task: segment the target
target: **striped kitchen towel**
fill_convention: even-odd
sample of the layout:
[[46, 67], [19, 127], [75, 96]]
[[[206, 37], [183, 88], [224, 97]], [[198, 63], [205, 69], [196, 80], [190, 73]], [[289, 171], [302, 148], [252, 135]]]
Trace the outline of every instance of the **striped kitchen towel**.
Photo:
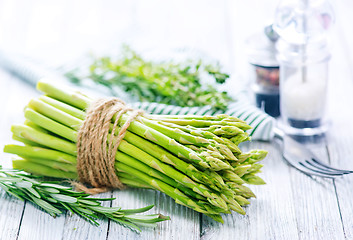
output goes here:
[[[226, 111], [215, 111], [210, 106], [198, 107], [182, 107], [150, 102], [130, 102], [131, 107], [142, 109], [149, 113], [158, 114], [187, 115], [185, 114], [206, 115], [227, 114], [241, 119], [247, 122], [252, 128], [252, 129], [248, 131], [253, 141], [254, 140], [259, 140], [268, 141], [272, 139], [274, 134], [273, 132], [274, 122], [273, 118], [249, 103], [248, 98], [239, 96], [235, 102], [231, 103]], [[67, 81], [57, 69], [50, 68], [50, 69], [30, 59], [15, 55], [2, 52], [0, 55], [0, 66], [1, 66], [24, 80], [35, 86], [37, 81], [44, 77], [55, 79], [52, 81]], [[96, 86], [90, 86], [81, 90], [92, 93], [96, 96], [105, 96], [110, 95], [110, 92]], [[124, 100], [127, 101], [129, 100], [122, 97], [123, 93], [118, 95]], [[67, 82], [66, 82], [66, 84], [73, 85]]]
[[224, 112], [220, 111], [214, 111], [210, 106], [198, 107], [182, 107], [163, 104], [146, 102], [136, 102], [131, 104], [133, 108], [139, 108], [144, 110], [149, 113], [157, 114], [172, 115], [184, 115], [188, 114], [203, 115], [215, 115], [224, 113], [232, 116], [237, 117], [247, 122], [253, 129], [247, 131], [253, 140], [259, 140], [268, 141], [273, 138], [273, 133], [274, 119], [254, 106], [248, 103], [238, 101], [229, 105], [228, 109]]

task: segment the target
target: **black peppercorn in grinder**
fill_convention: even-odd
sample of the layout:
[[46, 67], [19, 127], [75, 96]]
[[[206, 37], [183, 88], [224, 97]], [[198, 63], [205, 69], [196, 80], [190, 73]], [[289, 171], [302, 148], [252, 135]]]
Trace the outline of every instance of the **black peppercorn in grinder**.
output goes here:
[[271, 24], [265, 28], [265, 31], [253, 35], [247, 39], [248, 59], [250, 66], [250, 75], [252, 83], [252, 89], [255, 95], [256, 106], [275, 118], [276, 117], [280, 116], [279, 95], [279, 64], [276, 58], [276, 43], [278, 36], [273, 30]]

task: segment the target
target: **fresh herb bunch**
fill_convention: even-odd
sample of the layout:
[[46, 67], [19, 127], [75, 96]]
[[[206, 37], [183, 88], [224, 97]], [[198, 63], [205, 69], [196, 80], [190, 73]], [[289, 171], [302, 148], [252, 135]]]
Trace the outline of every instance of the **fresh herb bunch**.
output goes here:
[[62, 210], [67, 210], [74, 214], [76, 214], [93, 224], [97, 226], [100, 224], [95, 220], [101, 217], [110, 219], [124, 226], [136, 231], [141, 231], [139, 226], [148, 226], [155, 227], [157, 222], [168, 220], [171, 218], [159, 214], [145, 215], [138, 215], [138, 213], [143, 213], [153, 208], [153, 205], [138, 209], [123, 210], [119, 207], [105, 207], [101, 205], [101, 201], [110, 201], [116, 198], [95, 198], [89, 197], [89, 194], [74, 191], [71, 187], [60, 185], [57, 182], [47, 181], [20, 171], [12, 169], [3, 169], [0, 165], [0, 187], [9, 194], [23, 200], [27, 200], [40, 207], [54, 217], [62, 213]]
[[[145, 60], [128, 46], [124, 46], [122, 50], [122, 57], [116, 60], [109, 57], [96, 58], [90, 66], [88, 71], [73, 70], [65, 75], [72, 81], [78, 84], [82, 83], [82, 79], [90, 79], [98, 84], [103, 85], [112, 90], [117, 86], [142, 101], [157, 102], [181, 106], [202, 106], [209, 105], [218, 110], [225, 110], [231, 98], [226, 92], [219, 92], [214, 86], [219, 84], [223, 84], [229, 78], [228, 74], [221, 72], [219, 64], [205, 64], [200, 60], [197, 61], [187, 60], [183, 62], [175, 62], [171, 61], [165, 62], [155, 62]], [[209, 84], [202, 84], [201, 78], [207, 78], [212, 80]]]

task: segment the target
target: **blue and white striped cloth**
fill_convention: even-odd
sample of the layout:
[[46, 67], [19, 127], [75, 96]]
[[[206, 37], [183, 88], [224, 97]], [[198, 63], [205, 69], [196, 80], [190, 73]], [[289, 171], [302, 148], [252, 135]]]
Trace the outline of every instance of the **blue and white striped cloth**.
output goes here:
[[210, 106], [198, 107], [182, 107], [163, 104], [146, 102], [143, 103], [139, 102], [133, 103], [131, 104], [133, 108], [139, 108], [144, 110], [149, 113], [157, 114], [172, 115], [184, 115], [188, 114], [203, 115], [215, 115], [223, 113], [239, 118], [247, 122], [252, 128], [252, 129], [248, 131], [253, 140], [260, 140], [267, 141], [273, 138], [273, 126], [274, 122], [273, 118], [263, 112], [254, 106], [249, 104], [238, 101], [233, 103], [229, 105], [228, 109], [224, 112], [220, 111], [214, 111]]
[[[130, 102], [130, 105], [134, 108], [139, 108], [144, 110], [149, 113], [158, 114], [187, 115], [185, 114], [206, 115], [215, 115], [224, 113], [241, 119], [247, 122], [252, 128], [252, 129], [248, 131], [253, 141], [254, 140], [270, 141], [273, 137], [274, 119], [248, 102], [247, 100], [242, 100], [239, 97], [238, 101], [230, 104], [225, 112], [212, 110], [211, 106], [197, 107], [182, 107], [156, 103], [146, 102]], [[19, 77], [35, 86], [40, 79], [44, 77], [48, 78], [52, 77], [58, 80], [58, 72], [44, 67], [44, 66], [22, 57], [2, 52], [0, 55], [0, 66], [1, 66]], [[65, 81], [65, 77], [59, 76], [63, 82]], [[94, 90], [101, 89], [95, 85]]]

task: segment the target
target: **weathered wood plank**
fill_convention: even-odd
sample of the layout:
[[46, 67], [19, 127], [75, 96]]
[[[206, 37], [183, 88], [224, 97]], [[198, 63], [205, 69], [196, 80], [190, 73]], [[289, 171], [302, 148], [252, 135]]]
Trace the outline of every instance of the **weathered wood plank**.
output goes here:
[[20, 230], [18, 236], [18, 240], [44, 240], [51, 239], [55, 240], [58, 239], [62, 239], [63, 229], [65, 221], [65, 214], [60, 215], [55, 218], [52, 217], [48, 214], [42, 210], [32, 204], [27, 203], [24, 212]]
[[[283, 161], [279, 152], [272, 146], [257, 143], [250, 144], [251, 148], [258, 147], [262, 147], [271, 151], [265, 162], [263, 177], [268, 183], [264, 186], [250, 186], [257, 195], [257, 199], [253, 199], [250, 206], [247, 208], [247, 216], [241, 216], [234, 214], [225, 218], [225, 224], [223, 225], [216, 223], [209, 219], [205, 219], [202, 232], [202, 239], [216, 239], [220, 237], [228, 240], [231, 236], [236, 236], [242, 239], [307, 239], [344, 239], [334, 187], [331, 180], [314, 180], [292, 168], [287, 166]], [[321, 145], [315, 152], [322, 159], [327, 160], [326, 147]], [[326, 199], [322, 202], [320, 199]]]
[[219, 224], [208, 218], [203, 217], [202, 234], [202, 239], [268, 239], [298, 239], [295, 210], [295, 206], [289, 172], [289, 167], [283, 161], [278, 150], [273, 145], [266, 143], [253, 143], [242, 145], [243, 150], [258, 148], [268, 149], [270, 155], [263, 161], [264, 167], [261, 176], [268, 184], [261, 186], [250, 186], [257, 198], [251, 200], [251, 204], [245, 209], [247, 213], [244, 217], [236, 213], [224, 217], [225, 224]]
[[[15, 198], [16, 197], [8, 196], [0, 187], [0, 239], [16, 239], [20, 226], [24, 209], [25, 203]], [[2, 114], [0, 120], [0, 148], [2, 149], [4, 145], [10, 141], [11, 137], [10, 126], [11, 122], [15, 118], [11, 117], [9, 106], [11, 105], [6, 104], [9, 100], [11, 92], [14, 92], [12, 87], [15, 84], [11, 84], [9, 80], [14, 78], [0, 70], [0, 92], [0, 109], [2, 109]], [[11, 167], [10, 156], [5, 154], [1, 150], [0, 155], [0, 164], [6, 167]], [[4, 91], [5, 89], [10, 91]]]
[[200, 214], [184, 206], [175, 203], [173, 199], [162, 193], [157, 192], [156, 206], [156, 210], [164, 215], [170, 216], [171, 220], [159, 225], [158, 226], [155, 232], [155, 239], [178, 239], [182, 240], [187, 239], [193, 240], [196, 239], [200, 239]]
[[155, 229], [145, 228], [141, 228], [142, 232], [139, 234], [123, 227], [113, 222], [110, 223], [108, 235], [108, 239], [113, 239], [118, 236], [122, 239], [199, 239], [200, 235], [199, 231], [200, 227], [199, 218], [199, 214], [192, 210], [175, 203], [173, 199], [162, 193], [153, 190], [139, 189], [126, 189], [128, 190], [116, 191], [115, 190], [114, 195], [117, 199], [113, 202], [113, 206], [119, 206], [125, 209], [142, 207], [153, 204], [156, 206], [148, 212], [148, 214], [159, 213], [171, 217], [171, 221], [159, 223]]
[[[128, 209], [139, 208], [154, 204], [155, 206], [156, 202], [155, 199], [156, 195], [155, 191], [151, 190], [143, 189], [125, 189], [127, 190], [115, 191], [113, 193], [113, 197], [117, 198], [112, 203], [112, 207], [120, 207], [123, 209]], [[122, 226], [117, 223], [111, 221], [109, 227], [109, 231], [107, 235], [107, 240], [114, 239], [156, 239], [156, 233], [154, 229], [146, 228], [142, 228], [142, 232], [140, 234]], [[157, 209], [154, 208], [148, 212], [151, 213], [157, 213]]]
[[[11, 134], [10, 127], [15, 122], [23, 119], [21, 112], [15, 112], [14, 108], [23, 109], [28, 96], [32, 92], [30, 91], [26, 92], [26, 86], [22, 86], [16, 78], [0, 69], [0, 107], [1, 111], [0, 118], [0, 164], [7, 168], [11, 167], [10, 155], [2, 152], [3, 146], [11, 141]], [[20, 228], [25, 205], [25, 203], [13, 197], [6, 194], [0, 188], [0, 239], [16, 239]], [[17, 93], [23, 91], [25, 91], [22, 98], [18, 98]]]
[[[290, 175], [292, 183], [293, 201], [296, 214], [296, 220], [300, 239], [344, 239], [344, 235], [341, 221], [335, 188], [332, 180], [313, 177], [312, 178], [292, 168], [290, 172]], [[307, 145], [321, 161], [328, 163], [328, 153], [327, 153], [325, 141]]]
[[[352, 88], [353, 90], [353, 73], [352, 69], [353, 59], [353, 48], [352, 43], [353, 35], [348, 22], [352, 17], [350, 10], [352, 5], [351, 1], [335, 2], [335, 8], [337, 12], [337, 20], [333, 35], [334, 50], [331, 67], [330, 77], [331, 81], [329, 86], [330, 94], [329, 114], [332, 120], [332, 127], [329, 132], [328, 137], [328, 149], [330, 157], [330, 161], [333, 166], [340, 168], [353, 170], [353, 164], [352, 157], [353, 152], [352, 148], [353, 142], [353, 128], [352, 123], [353, 111], [351, 105], [353, 101]], [[353, 239], [353, 191], [352, 187], [353, 183], [353, 174], [338, 179], [334, 181], [338, 199], [337, 200], [340, 207], [340, 212], [346, 239]]]
[[[63, 229], [62, 239], [68, 239], [66, 240], [77, 239], [87, 239], [104, 240], [107, 238], [107, 234], [109, 222], [110, 221], [106, 220], [98, 219], [99, 226], [96, 226], [84, 220], [80, 217], [67, 212]], [[109, 198], [113, 195], [110, 191], [106, 193], [98, 194], [92, 197]], [[101, 203], [104, 206], [109, 207], [111, 203], [109, 201]]]
[[[349, 132], [353, 132], [353, 128], [350, 126], [348, 126], [343, 130], [342, 126], [338, 126], [334, 124], [332, 127], [332, 131], [335, 131], [335, 134], [329, 134], [329, 138], [328, 149], [330, 156], [330, 161], [332, 165], [339, 168], [353, 170], [353, 166], [351, 157], [353, 153], [352, 149], [353, 139], [352, 135], [346, 133]], [[340, 178], [334, 181], [338, 199], [337, 200], [340, 207], [340, 212], [343, 224], [344, 233], [347, 239], [352, 239], [353, 237], [353, 192], [352, 188], [353, 182], [353, 175], [351, 174]], [[347, 120], [350, 118], [346, 118]]]
[[14, 197], [8, 195], [3, 191], [0, 188], [0, 239], [16, 239], [20, 228], [22, 217], [22, 212], [23, 214], [25, 203], [17, 199]]

